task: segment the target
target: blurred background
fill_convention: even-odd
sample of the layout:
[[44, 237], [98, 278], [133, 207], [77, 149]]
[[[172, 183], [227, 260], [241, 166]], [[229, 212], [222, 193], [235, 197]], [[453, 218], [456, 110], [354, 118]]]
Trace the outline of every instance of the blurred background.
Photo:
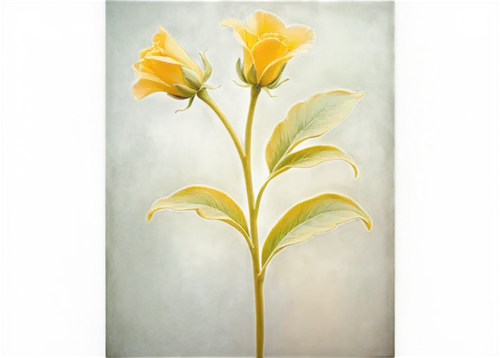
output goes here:
[[253, 136], [253, 167], [255, 190], [265, 181], [268, 173], [264, 158], [264, 148], [275, 125], [283, 119], [291, 106], [317, 92], [340, 88], [366, 93], [346, 120], [327, 134], [301, 144], [298, 149], [319, 143], [337, 146], [352, 156], [361, 172], [356, 180], [350, 165], [340, 161], [324, 163], [312, 169], [293, 169], [273, 180], [264, 194], [259, 219], [260, 244], [276, 221], [295, 203], [322, 193], [333, 192], [349, 196], [361, 205], [372, 218], [373, 227], [370, 233], [359, 220], [344, 224], [307, 242], [283, 250], [270, 264], [265, 283], [266, 356], [391, 356], [394, 352], [394, 3], [167, 3], [107, 2], [106, 9], [106, 341], [108, 356], [250, 356], [254, 355], [255, 335], [253, 281], [250, 255], [241, 234], [226, 224], [202, 219], [193, 212], [160, 211], [149, 224], [144, 220], [152, 202], [191, 184], [209, 185], [225, 191], [235, 199], [246, 213], [246, 195], [240, 162], [229, 136], [215, 114], [197, 98], [188, 111], [175, 114], [175, 110], [186, 107], [187, 101], [175, 101], [163, 93], [153, 94], [138, 102], [133, 99], [131, 89], [136, 80], [132, 66], [139, 58], [139, 51], [149, 45], [159, 26], [163, 26], [201, 67], [199, 53], [206, 50], [214, 71], [208, 84], [223, 87], [210, 93], [243, 139], [250, 90], [235, 86], [235, 62], [242, 54], [241, 46], [234, 40], [231, 29], [220, 27], [220, 22], [229, 16], [244, 21], [256, 10], [272, 11], [288, 25], [305, 24], [315, 31], [317, 39], [312, 51], [291, 61], [283, 75], [292, 79], [273, 92], [279, 96], [272, 99], [262, 92], [257, 105]]

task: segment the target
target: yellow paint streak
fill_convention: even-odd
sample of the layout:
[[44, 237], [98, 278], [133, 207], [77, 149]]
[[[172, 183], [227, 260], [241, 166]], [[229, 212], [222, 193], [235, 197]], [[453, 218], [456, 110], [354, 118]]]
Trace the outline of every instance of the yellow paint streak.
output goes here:
[[424, 23], [424, 18], [423, 11], [426, 6], [414, 5], [415, 10], [413, 18], [414, 53], [418, 69], [418, 85], [417, 92], [418, 120], [416, 121], [419, 130], [418, 137], [418, 144], [417, 148], [412, 148], [419, 151], [418, 160], [415, 164], [415, 193], [418, 198], [423, 215], [426, 209], [433, 176], [432, 169], [439, 164], [441, 158], [436, 147], [439, 142], [445, 133], [435, 125], [434, 118], [443, 114], [433, 106], [435, 100], [434, 89], [439, 79], [439, 68], [437, 64], [437, 58], [436, 54], [432, 52], [422, 34]]

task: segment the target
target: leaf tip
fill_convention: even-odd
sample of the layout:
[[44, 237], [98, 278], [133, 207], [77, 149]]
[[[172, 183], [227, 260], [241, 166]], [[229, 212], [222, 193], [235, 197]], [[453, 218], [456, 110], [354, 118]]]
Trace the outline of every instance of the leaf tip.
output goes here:
[[372, 225], [372, 223], [370, 218], [367, 214], [366, 216], [363, 220], [368, 231], [371, 231]]
[[146, 221], [149, 222], [150, 222], [153, 214], [153, 211], [149, 211], [147, 214]]

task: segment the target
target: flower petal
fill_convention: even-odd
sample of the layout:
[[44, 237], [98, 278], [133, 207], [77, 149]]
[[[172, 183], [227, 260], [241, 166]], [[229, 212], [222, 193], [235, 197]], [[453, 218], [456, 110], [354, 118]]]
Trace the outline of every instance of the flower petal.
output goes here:
[[172, 63], [168, 57], [155, 56], [153, 57], [147, 57], [142, 60], [144, 66], [151, 71], [147, 72], [151, 72], [162, 80], [162, 81], [171, 86], [175, 84], [180, 84], [185, 85], [187, 84], [182, 75], [181, 70], [182, 65], [178, 63]]
[[306, 26], [302, 25], [295, 25], [288, 28], [288, 41], [287, 45], [290, 51], [295, 51], [295, 54], [302, 54], [308, 52], [312, 47], [315, 41], [315, 35], [313, 30]]
[[309, 51], [313, 46], [315, 39], [315, 33], [309, 28], [302, 25], [297, 25], [289, 27], [288, 31], [288, 47], [290, 51], [284, 56], [273, 61], [264, 70], [259, 84], [264, 87], [271, 83], [275, 79], [281, 68], [285, 63], [295, 56], [303, 54]]
[[153, 93], [158, 92], [172, 92], [168, 87], [152, 81], [141, 79], [133, 85], [132, 92], [133, 96], [137, 101]]
[[137, 72], [139, 72], [141, 68], [142, 65], [141, 62], [137, 62], [133, 65], [133, 69]]
[[243, 51], [244, 52], [243, 57], [243, 72], [246, 78], [247, 76], [252, 66], [253, 64], [254, 66], [253, 58], [251, 53], [248, 49], [244, 48]]
[[150, 51], [154, 49], [154, 47], [149, 47], [145, 49], [143, 49], [140, 53], [140, 57], [141, 59], [145, 57]]
[[253, 14], [249, 18], [246, 23], [248, 29], [258, 36], [260, 36], [266, 33], [277, 33], [286, 34], [287, 29], [285, 25], [281, 19], [275, 15], [264, 11], [258, 11]]
[[173, 38], [164, 28], [160, 26], [158, 33], [154, 35], [153, 39], [153, 43], [157, 46], [164, 50], [168, 56], [180, 63], [191, 69], [196, 71], [203, 78], [203, 74], [201, 70], [198, 66], [189, 56], [185, 51]]
[[265, 70], [264, 70], [259, 83], [261, 87], [265, 87], [272, 83], [277, 77], [280, 73], [282, 66], [289, 60], [294, 56], [286, 56], [272, 62], [271, 64], [267, 66]]
[[155, 74], [153, 70], [149, 68], [144, 65], [144, 61], [142, 60], [136, 63], [135, 63], [133, 67], [136, 72], [145, 72], [153, 75]]
[[[288, 47], [279, 40], [275, 38], [267, 38], [260, 41], [255, 45], [251, 51], [254, 63], [256, 67], [257, 73], [257, 78], [260, 85], [263, 86], [260, 82], [265, 69], [273, 62], [277, 59], [284, 57], [288, 52]], [[279, 68], [278, 70], [276, 76], [279, 72]]]
[[246, 25], [235, 19], [229, 18], [224, 20], [221, 24], [222, 27], [229, 27], [233, 29], [233, 35], [237, 41], [239, 43], [245, 48], [250, 50], [258, 40], [258, 37], [247, 29]]

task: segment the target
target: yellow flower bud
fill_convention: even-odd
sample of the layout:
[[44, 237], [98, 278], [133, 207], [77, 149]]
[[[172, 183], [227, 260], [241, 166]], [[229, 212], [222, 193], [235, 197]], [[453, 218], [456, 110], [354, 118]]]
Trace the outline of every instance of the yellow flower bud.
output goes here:
[[[223, 21], [221, 25], [231, 27], [235, 38], [243, 47], [243, 68], [237, 68], [237, 72], [242, 74], [246, 83], [263, 87], [267, 87], [272, 84], [276, 85], [276, 80], [282, 73], [283, 66], [293, 57], [308, 52], [312, 47], [315, 40], [314, 32], [308, 27], [303, 25], [296, 25], [287, 27], [280, 18], [270, 13], [262, 11], [257, 11], [247, 20], [246, 25], [237, 20], [229, 18]], [[239, 62], [236, 66], [240, 66]]]
[[185, 51], [172, 37], [166, 30], [160, 27], [158, 33], [153, 36], [153, 46], [145, 49], [140, 52], [140, 61], [135, 64], [134, 68], [139, 81], [133, 86], [132, 91], [134, 97], [137, 101], [152, 93], [159, 92], [165, 92], [172, 97], [176, 99], [184, 99], [193, 97], [209, 76], [207, 69], [206, 58], [202, 58], [205, 65], [205, 75], [201, 70]]

